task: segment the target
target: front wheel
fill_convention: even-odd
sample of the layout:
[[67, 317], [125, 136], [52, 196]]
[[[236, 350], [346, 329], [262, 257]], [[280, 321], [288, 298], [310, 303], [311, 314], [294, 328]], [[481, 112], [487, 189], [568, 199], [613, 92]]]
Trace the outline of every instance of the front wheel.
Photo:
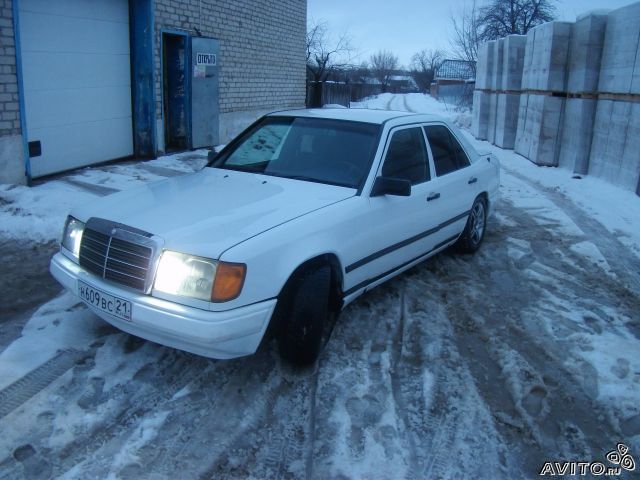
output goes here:
[[329, 318], [329, 303], [331, 279], [331, 272], [329, 266], [322, 266], [299, 274], [288, 284], [278, 301], [278, 319], [281, 323], [281, 329], [278, 336], [278, 342], [282, 356], [290, 362], [301, 365], [308, 365], [315, 362], [321, 350], [324, 327]]
[[468, 253], [474, 253], [479, 249], [484, 237], [486, 227], [487, 211], [486, 200], [482, 197], [478, 197], [474, 202], [464, 230], [456, 245], [461, 252]]

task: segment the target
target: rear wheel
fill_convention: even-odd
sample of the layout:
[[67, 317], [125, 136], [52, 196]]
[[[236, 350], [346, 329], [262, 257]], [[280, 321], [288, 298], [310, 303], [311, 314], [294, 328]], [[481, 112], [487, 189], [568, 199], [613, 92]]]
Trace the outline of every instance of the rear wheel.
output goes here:
[[278, 320], [281, 324], [278, 340], [281, 353], [286, 360], [299, 365], [308, 365], [315, 362], [321, 350], [324, 327], [328, 322], [330, 312], [329, 305], [331, 278], [331, 271], [329, 265], [323, 265], [303, 272], [297, 275], [289, 281], [278, 301], [277, 314]]
[[458, 249], [466, 253], [473, 253], [478, 250], [483, 240], [485, 234], [487, 213], [486, 200], [482, 197], [478, 197], [474, 202], [464, 230], [456, 245], [457, 245]]

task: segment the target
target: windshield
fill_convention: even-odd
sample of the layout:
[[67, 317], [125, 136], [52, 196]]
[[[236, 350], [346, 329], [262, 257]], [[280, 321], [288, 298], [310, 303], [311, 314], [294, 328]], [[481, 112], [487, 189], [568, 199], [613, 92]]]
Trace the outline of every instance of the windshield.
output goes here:
[[354, 188], [358, 188], [364, 182], [369, 171], [377, 142], [378, 125], [346, 121], [295, 117], [267, 117], [226, 149], [220, 155], [213, 163], [214, 167], [310, 181]]

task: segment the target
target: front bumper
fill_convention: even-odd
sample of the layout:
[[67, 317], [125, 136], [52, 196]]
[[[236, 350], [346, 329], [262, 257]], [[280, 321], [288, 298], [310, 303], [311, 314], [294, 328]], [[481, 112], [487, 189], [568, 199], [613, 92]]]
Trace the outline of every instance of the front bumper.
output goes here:
[[122, 288], [93, 275], [58, 252], [51, 260], [50, 269], [52, 274], [60, 283], [78, 297], [77, 281], [81, 280], [105, 292], [132, 302], [131, 322], [121, 319], [87, 304], [92, 311], [109, 323], [126, 332], [157, 343], [211, 358], [226, 359], [253, 354], [261, 342], [276, 304], [276, 299], [269, 300], [223, 312], [213, 312], [178, 304]]

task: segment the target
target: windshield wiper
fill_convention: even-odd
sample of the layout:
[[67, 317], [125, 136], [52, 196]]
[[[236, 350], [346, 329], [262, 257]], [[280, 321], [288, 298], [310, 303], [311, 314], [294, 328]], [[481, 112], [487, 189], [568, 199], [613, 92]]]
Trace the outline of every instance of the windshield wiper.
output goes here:
[[276, 174], [273, 176], [278, 176], [284, 178], [292, 179], [297, 180], [307, 181], [324, 184], [349, 188], [356, 188], [351, 185], [332, 181], [328, 180], [319, 179], [303, 175], [282, 175]]

